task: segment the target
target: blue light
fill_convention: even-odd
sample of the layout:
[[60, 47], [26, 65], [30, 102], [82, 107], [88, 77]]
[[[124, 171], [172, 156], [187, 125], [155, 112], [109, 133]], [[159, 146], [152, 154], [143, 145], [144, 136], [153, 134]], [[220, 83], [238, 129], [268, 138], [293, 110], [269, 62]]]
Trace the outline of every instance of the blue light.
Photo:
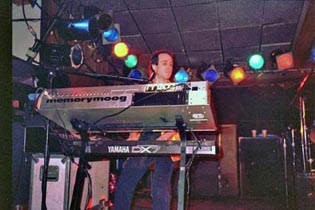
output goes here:
[[312, 58], [315, 63], [315, 48], [313, 48], [312, 51]]
[[180, 69], [175, 75], [175, 79], [174, 77], [175, 82], [181, 82], [179, 83], [183, 82], [187, 82], [189, 80], [189, 76], [187, 72], [183, 69]]
[[89, 32], [89, 21], [87, 20], [84, 20], [80, 21], [72, 23], [70, 24], [75, 28], [76, 28], [80, 30], [85, 30], [83, 31]]
[[129, 76], [131, 78], [138, 79], [142, 79], [142, 72], [141, 71], [137, 69], [134, 69], [130, 71]]
[[213, 82], [217, 80], [219, 76], [217, 71], [214, 69], [210, 68], [206, 70], [202, 75], [204, 80], [206, 80], [210, 82]]
[[38, 93], [31, 93], [29, 95], [28, 93], [28, 98], [30, 101], [34, 101], [41, 95]]
[[110, 29], [106, 31], [103, 32], [103, 37], [109, 42], [114, 42], [118, 40], [119, 38], [119, 32], [117, 28], [113, 28], [111, 29]]

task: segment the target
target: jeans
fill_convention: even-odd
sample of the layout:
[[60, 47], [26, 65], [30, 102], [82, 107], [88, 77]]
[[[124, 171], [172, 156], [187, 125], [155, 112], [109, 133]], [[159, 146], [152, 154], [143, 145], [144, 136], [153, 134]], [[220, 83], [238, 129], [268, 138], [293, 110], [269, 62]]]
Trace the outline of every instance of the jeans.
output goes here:
[[133, 197], [135, 189], [139, 181], [145, 173], [149, 167], [151, 162], [154, 161], [155, 165], [155, 168], [153, 176], [151, 192], [153, 203], [153, 210], [166, 210], [170, 209], [171, 194], [170, 189], [170, 182], [173, 171], [174, 166], [174, 162], [168, 157], [152, 157], [131, 157], [127, 160], [125, 165], [119, 177], [115, 194], [114, 203], [114, 210], [130, 210]]

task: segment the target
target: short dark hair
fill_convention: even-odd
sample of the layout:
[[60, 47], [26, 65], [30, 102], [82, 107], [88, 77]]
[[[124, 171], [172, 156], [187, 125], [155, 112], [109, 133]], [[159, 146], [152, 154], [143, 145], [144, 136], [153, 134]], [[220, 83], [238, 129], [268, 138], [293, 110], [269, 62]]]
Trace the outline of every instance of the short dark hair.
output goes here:
[[158, 58], [159, 54], [165, 53], [169, 55], [173, 58], [174, 58], [174, 53], [170, 51], [167, 49], [160, 49], [158, 50], [157, 50], [152, 53], [150, 61], [151, 65], [153, 64], [157, 65], [158, 63]]

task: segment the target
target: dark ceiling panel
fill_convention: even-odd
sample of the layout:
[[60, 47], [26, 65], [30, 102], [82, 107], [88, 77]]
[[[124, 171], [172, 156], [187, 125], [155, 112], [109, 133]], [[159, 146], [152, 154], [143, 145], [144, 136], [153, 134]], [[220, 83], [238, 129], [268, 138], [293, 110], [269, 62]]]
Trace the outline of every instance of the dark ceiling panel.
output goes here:
[[[118, 11], [127, 10], [127, 8], [124, 2], [124, 0], [105, 0], [107, 1], [101, 0], [90, 0], [86, 1], [83, 1], [82, 4], [87, 5], [93, 5], [97, 6], [97, 7], [102, 9], [104, 12], [109, 11]], [[79, 2], [81, 3], [81, 1], [76, 1]]]
[[295, 23], [292, 23], [288, 24], [277, 24], [266, 26], [263, 28], [262, 37], [262, 44], [279, 43], [292, 42], [295, 35], [296, 29], [296, 25]]
[[178, 23], [179, 29], [182, 32], [191, 31], [204, 30], [209, 29], [218, 28], [218, 24], [216, 4], [215, 3], [212, 3], [208, 4], [193, 5], [189, 6], [181, 7], [174, 8], [174, 12]]
[[173, 33], [169, 33], [157, 34], [148, 34], [144, 35], [145, 39], [147, 42], [149, 46], [149, 50], [150, 49], [153, 51], [160, 48], [166, 48], [175, 52], [183, 51], [183, 46], [179, 38], [179, 36], [177, 32]]
[[257, 45], [256, 47], [249, 47], [235, 48], [225, 49], [224, 52], [224, 59], [227, 60], [232, 60], [232, 62], [242, 62], [247, 61], [248, 57], [250, 54], [258, 52], [259, 49]]
[[263, 8], [264, 2], [260, 0], [237, 0], [235, 1], [222, 1], [218, 2], [219, 13], [220, 19], [220, 27], [223, 28], [231, 28], [248, 26], [253, 25], [258, 25], [261, 23], [261, 19], [263, 14]]
[[134, 36], [123, 36], [122, 39], [124, 42], [128, 43], [132, 52], [136, 54], [149, 53], [151, 53], [150, 52], [142, 36], [138, 35]]
[[266, 23], [277, 23], [284, 22], [288, 23], [290, 22], [297, 23], [301, 12], [302, 7], [304, 2], [300, 0], [292, 0], [290, 1], [268, 1], [265, 5], [263, 21], [264, 25]]
[[136, 35], [140, 34], [140, 33], [137, 26], [133, 20], [129, 12], [127, 11], [121, 11], [119, 12], [115, 12], [113, 17], [114, 23], [119, 23], [120, 27], [120, 31], [122, 35]]
[[255, 46], [259, 46], [260, 38], [260, 28], [257, 26], [253, 27], [237, 28], [223, 30], [221, 31], [222, 37], [222, 44], [224, 49], [229, 48], [242, 47]]
[[137, 22], [139, 27], [143, 34], [163, 33], [167, 33], [176, 31], [176, 26], [175, 22], [171, 9], [167, 8], [169, 9], [153, 9], [131, 11], [134, 17]]
[[190, 66], [189, 63], [189, 61], [187, 55], [183, 52], [178, 52], [174, 54], [175, 58], [175, 65], [179, 67], [186, 67]]
[[189, 55], [189, 60], [192, 68], [196, 68], [202, 64], [202, 63], [213, 64], [218, 64], [222, 63], [222, 52], [220, 51], [205, 51], [201, 52], [189, 52], [188, 57]]
[[219, 31], [217, 30], [208, 30], [204, 31], [199, 31], [182, 33], [182, 35], [183, 41], [185, 46], [188, 51], [192, 51], [211, 50], [218, 50], [221, 48], [220, 41]]
[[171, 3], [173, 7], [182, 6], [196, 4], [200, 4], [214, 2], [217, 0], [171, 0], [172, 3]]
[[135, 0], [124, 0], [129, 8], [129, 9], [134, 10], [144, 9], [161, 8], [170, 7], [169, 0]]

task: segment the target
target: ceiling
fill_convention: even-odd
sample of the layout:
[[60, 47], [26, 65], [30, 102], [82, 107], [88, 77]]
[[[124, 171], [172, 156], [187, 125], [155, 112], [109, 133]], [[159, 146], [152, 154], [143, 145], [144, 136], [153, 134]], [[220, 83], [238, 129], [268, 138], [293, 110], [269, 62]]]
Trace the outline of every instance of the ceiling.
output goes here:
[[[220, 71], [225, 61], [230, 60], [236, 64], [246, 65], [247, 58], [251, 53], [262, 52], [267, 62], [266, 68], [270, 68], [269, 64], [271, 51], [275, 49], [281, 49], [285, 51], [294, 51], [295, 43], [301, 38], [305, 41], [305, 35], [310, 39], [302, 48], [304, 54], [309, 53], [315, 35], [315, 27], [307, 28], [307, 33], [301, 29], [305, 22], [314, 22], [314, 11], [312, 15], [313, 21], [307, 20], [306, 14], [315, 8], [311, 1], [295, 0], [284, 1], [280, 0], [156, 0], [152, 1], [142, 0], [129, 0], [103, 1], [92, 0], [84, 2], [84, 5], [97, 5], [101, 10], [113, 12], [114, 23], [120, 23], [121, 36], [122, 40], [130, 44], [132, 50], [140, 55], [140, 64], [146, 65], [151, 52], [160, 48], [167, 48], [175, 52], [176, 63], [178, 67], [197, 68], [203, 63], [216, 65]], [[307, 55], [297, 55], [301, 57], [308, 57]], [[303, 62], [308, 59], [304, 58]]]
[[[167, 48], [175, 53], [175, 63], [177, 67], [196, 69], [202, 65], [209, 65], [214, 64], [217, 70], [221, 73], [226, 61], [243, 66], [248, 72], [253, 73], [247, 64], [248, 56], [259, 51], [265, 58], [264, 72], [276, 70], [270, 59], [270, 53], [276, 49], [292, 52], [296, 68], [309, 68], [311, 62], [310, 55], [311, 49], [315, 44], [315, 1], [309, 0], [192, 0], [92, 0], [79, 1], [67, 0], [62, 1], [56, 0], [50, 2], [67, 2], [68, 6], [64, 13], [75, 17], [83, 13], [78, 8], [85, 6], [94, 6], [102, 12], [111, 14], [115, 23], [119, 23], [121, 39], [129, 44], [132, 52], [138, 55], [140, 67], [146, 68], [151, 54], [154, 50], [161, 48]], [[301, 79], [304, 75], [299, 72], [288, 77]], [[270, 76], [264, 75], [260, 80], [270, 81]], [[230, 81], [227, 85], [231, 85]]]

